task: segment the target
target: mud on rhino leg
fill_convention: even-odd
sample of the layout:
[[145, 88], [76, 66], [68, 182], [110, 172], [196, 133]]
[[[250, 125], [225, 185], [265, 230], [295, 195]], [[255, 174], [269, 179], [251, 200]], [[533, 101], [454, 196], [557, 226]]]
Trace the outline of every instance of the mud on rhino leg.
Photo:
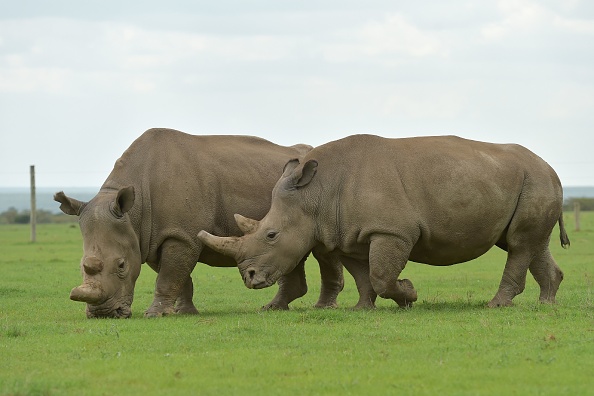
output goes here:
[[175, 305], [175, 312], [179, 314], [187, 314], [191, 315], [199, 313], [192, 300], [193, 298], [193, 283], [190, 275], [184, 284], [184, 285]]
[[263, 310], [289, 310], [288, 304], [298, 298], [306, 294], [307, 290], [307, 285], [305, 275], [304, 264], [307, 256], [302, 259], [295, 269], [288, 274], [281, 277], [277, 282], [279, 286], [278, 292], [275, 296], [269, 303], [262, 307]]
[[337, 299], [338, 294], [343, 290], [344, 286], [343, 269], [342, 264], [336, 255], [321, 253], [314, 249], [313, 254], [319, 264], [321, 279], [321, 287], [319, 299], [314, 306], [317, 308], [338, 308]]
[[158, 266], [159, 270], [156, 282], [154, 298], [153, 302], [145, 313], [145, 317], [158, 317], [176, 313], [175, 306], [176, 301], [182, 292], [196, 263], [196, 261], [191, 249], [188, 245], [178, 241], [170, 240], [166, 240], [162, 245], [160, 250]]
[[369, 266], [367, 262], [357, 260], [347, 257], [341, 257], [341, 260], [344, 266], [354, 279], [359, 293], [359, 299], [357, 304], [352, 308], [357, 309], [375, 309], [375, 303], [377, 295], [370, 281]]
[[535, 256], [531, 261], [529, 269], [534, 278], [540, 286], [540, 295], [539, 300], [543, 303], [556, 303], [555, 297], [560, 284], [563, 279], [563, 273], [556, 263], [547, 246], [541, 254]]
[[370, 279], [372, 286], [379, 296], [383, 298], [392, 299], [401, 307], [410, 307], [417, 299], [417, 293], [411, 281], [407, 279], [399, 280], [398, 277], [405, 267], [414, 243], [404, 238], [392, 235], [381, 235], [372, 237], [370, 245], [369, 259]]

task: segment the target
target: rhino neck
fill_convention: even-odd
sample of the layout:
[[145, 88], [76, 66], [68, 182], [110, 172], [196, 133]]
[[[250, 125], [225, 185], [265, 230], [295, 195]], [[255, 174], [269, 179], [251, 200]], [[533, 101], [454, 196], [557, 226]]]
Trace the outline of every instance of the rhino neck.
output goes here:
[[[341, 220], [344, 208], [340, 205], [343, 198], [343, 192], [342, 183], [336, 183], [333, 179], [326, 182], [322, 181], [318, 185], [324, 184], [324, 188], [317, 189], [321, 193], [314, 199], [308, 200], [308, 204], [304, 207], [305, 214], [313, 219], [314, 223], [314, 237], [316, 245], [323, 245], [327, 251], [333, 251], [340, 248], [343, 242], [343, 228]], [[323, 175], [319, 175], [320, 171], [317, 171], [321, 181]]]
[[140, 193], [138, 198], [140, 204], [133, 213], [133, 218], [131, 215], [131, 221], [138, 238], [141, 255], [141, 262], [144, 263], [148, 260], [150, 241], [152, 233], [152, 208], [150, 196], [150, 189], [146, 188], [142, 182], [139, 189]]

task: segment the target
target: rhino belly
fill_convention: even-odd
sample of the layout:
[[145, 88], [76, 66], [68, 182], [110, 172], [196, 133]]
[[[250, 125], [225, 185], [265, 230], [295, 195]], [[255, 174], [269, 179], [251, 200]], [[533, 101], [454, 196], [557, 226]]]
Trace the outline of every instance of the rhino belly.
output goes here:
[[413, 249], [410, 256], [411, 261], [438, 266], [455, 264], [469, 261], [481, 256], [489, 250], [500, 240], [505, 238], [507, 228], [511, 219], [512, 211], [494, 211], [490, 213], [483, 212], [481, 216], [461, 214], [456, 217], [440, 218], [433, 218], [431, 222], [422, 227], [420, 237]]

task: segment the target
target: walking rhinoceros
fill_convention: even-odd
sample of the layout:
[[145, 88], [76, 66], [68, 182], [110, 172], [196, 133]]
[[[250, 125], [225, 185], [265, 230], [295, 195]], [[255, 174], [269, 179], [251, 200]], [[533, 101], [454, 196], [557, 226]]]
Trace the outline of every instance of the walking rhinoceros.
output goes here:
[[270, 212], [259, 222], [236, 216], [238, 223], [252, 222], [252, 232], [242, 237], [216, 237], [203, 230], [198, 236], [207, 246], [236, 259], [246, 287], [258, 289], [270, 286], [281, 276], [293, 270], [302, 256], [314, 247], [336, 255], [354, 277], [361, 294], [358, 307], [373, 307], [376, 295], [394, 300], [401, 306], [407, 306], [417, 300], [417, 293], [408, 279], [397, 279], [408, 261], [443, 266], [469, 261], [482, 255], [495, 245], [509, 253], [498, 292], [489, 303], [490, 307], [511, 305], [514, 297], [523, 291], [528, 268], [540, 286], [540, 301], [553, 302], [563, 275], [549, 251], [549, 241], [553, 227], [559, 222], [561, 243], [565, 248], [569, 243], [562, 218], [562, 189], [556, 173], [546, 162], [525, 148], [517, 145], [500, 145], [467, 140], [453, 136], [389, 139], [368, 135], [356, 135], [323, 145], [310, 151], [301, 162], [295, 158], [287, 163], [282, 176], [274, 188]]
[[[244, 136], [195, 136], [169, 129], [150, 129], [138, 138], [121, 156], [97, 195], [90, 202], [81, 202], [60, 192], [54, 195], [64, 213], [79, 216], [84, 252], [81, 262], [82, 284], [71, 291], [70, 299], [87, 303], [87, 317], [130, 317], [135, 283], [144, 261], [158, 273], [153, 303], [144, 316], [159, 316], [176, 312], [190, 314], [198, 313], [192, 301], [193, 285], [190, 275], [197, 261], [213, 266], [237, 266], [233, 260], [203, 246], [196, 236], [202, 228], [221, 235], [241, 235], [233, 219], [233, 213], [239, 211], [260, 219], [270, 207], [270, 194], [283, 166], [289, 159], [301, 156], [312, 148], [305, 145], [283, 147], [259, 138]], [[322, 288], [317, 307], [334, 306], [343, 284], [341, 263], [313, 252], [321, 264]], [[306, 293], [304, 266], [302, 261], [293, 272], [287, 270], [287, 276], [280, 280], [278, 294], [265, 308], [289, 309], [287, 304]]]

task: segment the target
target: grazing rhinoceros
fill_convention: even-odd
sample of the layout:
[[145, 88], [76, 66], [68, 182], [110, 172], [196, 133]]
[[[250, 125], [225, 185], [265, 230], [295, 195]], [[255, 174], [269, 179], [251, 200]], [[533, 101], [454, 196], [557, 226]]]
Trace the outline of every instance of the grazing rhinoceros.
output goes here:
[[[54, 196], [64, 214], [78, 215], [83, 239], [83, 256], [81, 261], [82, 285], [72, 289], [71, 300], [87, 302], [87, 317], [130, 317], [134, 288], [142, 263], [147, 262], [158, 274], [153, 302], [144, 316], [159, 316], [176, 312], [191, 314], [198, 313], [192, 301], [193, 287], [190, 275], [197, 261], [213, 266], [237, 266], [233, 260], [206, 247], [195, 236], [202, 228], [221, 235], [241, 235], [233, 219], [233, 212], [241, 211], [260, 219], [270, 207], [270, 193], [284, 165], [289, 159], [303, 155], [312, 148], [305, 145], [283, 147], [259, 138], [244, 136], [194, 136], [170, 129], [150, 129], [138, 138], [123, 154], [96, 196], [87, 203], [68, 197], [61, 191]], [[321, 265], [322, 288], [317, 307], [336, 306], [336, 297], [342, 288], [342, 267], [340, 263], [314, 253]], [[306, 293], [305, 273], [302, 263], [279, 282], [279, 292], [265, 308], [289, 309], [287, 304]]]
[[314, 247], [336, 255], [354, 277], [361, 294], [358, 307], [373, 307], [376, 295], [394, 300], [401, 306], [408, 306], [418, 298], [410, 280], [397, 280], [408, 261], [443, 266], [469, 261], [482, 255], [495, 245], [509, 253], [498, 292], [489, 303], [490, 307], [511, 305], [514, 297], [523, 291], [528, 269], [540, 285], [540, 301], [553, 302], [563, 275], [549, 252], [550, 234], [559, 221], [561, 245], [570, 245], [562, 219], [562, 189], [556, 173], [546, 162], [525, 148], [517, 145], [500, 145], [467, 140], [453, 136], [388, 139], [367, 135], [357, 135], [323, 145], [310, 151], [302, 160], [290, 160], [274, 189], [270, 212], [259, 222], [236, 216], [238, 223], [250, 223], [254, 231], [242, 237], [216, 237], [203, 230], [199, 234], [200, 240], [215, 250], [235, 258], [246, 286], [254, 289], [267, 287], [295, 268], [301, 257]]

